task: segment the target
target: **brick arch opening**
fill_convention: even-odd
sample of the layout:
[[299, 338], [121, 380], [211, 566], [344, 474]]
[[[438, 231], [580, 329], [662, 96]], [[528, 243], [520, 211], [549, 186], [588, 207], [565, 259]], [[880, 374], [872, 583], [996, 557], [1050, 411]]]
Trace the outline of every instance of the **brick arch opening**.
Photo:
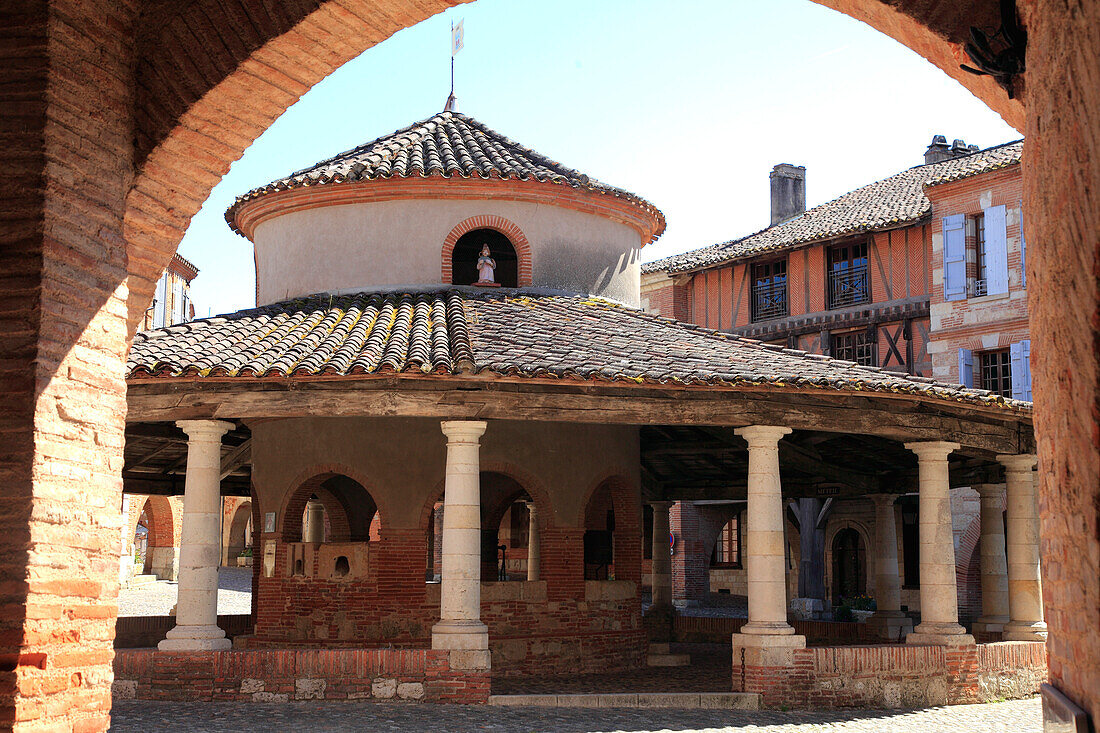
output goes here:
[[583, 529], [585, 578], [593, 580], [604, 579], [613, 576], [615, 580], [641, 581], [643, 526], [639, 492], [630, 481], [620, 474], [614, 474], [597, 482], [588, 493], [584, 506], [582, 520]]
[[252, 522], [252, 505], [249, 500], [239, 505], [234, 512], [230, 522], [227, 541], [227, 560], [229, 565], [234, 565], [237, 557], [244, 549], [253, 547], [253, 538], [254, 526]]
[[325, 542], [366, 542], [370, 540], [373, 525], [377, 536], [381, 527], [381, 517], [376, 501], [363, 484], [345, 474], [333, 471], [326, 471], [312, 476], [301, 482], [287, 498], [282, 513], [281, 540], [288, 543], [302, 542], [303, 519], [307, 503], [312, 499], [320, 502], [325, 511], [326, 521]]
[[528, 287], [532, 285], [533, 275], [530, 244], [518, 225], [503, 217], [495, 215], [479, 215], [466, 219], [455, 226], [445, 237], [441, 251], [441, 282], [451, 285], [454, 281], [453, 263], [455, 246], [463, 236], [480, 229], [487, 229], [497, 232], [505, 237], [514, 249], [517, 260], [517, 287]]
[[[166, 496], [148, 496], [137, 519], [140, 520], [140, 515], [144, 514], [146, 518], [146, 525], [148, 529], [147, 544], [149, 548], [167, 548], [176, 546], [178, 537], [176, 517], [174, 516], [173, 507]], [[148, 564], [148, 554], [146, 561]]]

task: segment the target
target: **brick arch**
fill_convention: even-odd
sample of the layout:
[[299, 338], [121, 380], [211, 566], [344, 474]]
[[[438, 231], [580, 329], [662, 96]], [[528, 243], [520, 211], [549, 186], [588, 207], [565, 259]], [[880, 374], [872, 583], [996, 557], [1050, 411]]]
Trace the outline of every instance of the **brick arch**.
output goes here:
[[310, 496], [316, 495], [328, 514], [331, 542], [368, 541], [370, 521], [362, 533], [357, 534], [352, 524], [352, 518], [356, 513], [356, 509], [340, 496], [321, 486], [333, 477], [342, 476], [356, 482], [374, 507], [373, 518], [377, 517], [381, 525], [385, 525], [382, 509], [368, 488], [368, 484], [352, 470], [337, 463], [315, 467], [300, 474], [291, 484], [294, 488], [285, 498], [278, 522], [277, 533], [283, 542], [301, 542], [302, 533], [302, 516]]
[[[544, 485], [531, 474], [506, 461], [482, 460], [479, 465], [479, 473], [497, 473], [507, 476], [522, 486], [535, 504], [539, 529], [542, 530], [556, 526], [554, 518], [554, 506], [551, 498]], [[436, 485], [423, 504], [418, 526], [426, 533], [435, 504], [442, 501], [445, 487], [445, 479], [441, 479]]]
[[641, 579], [643, 528], [640, 494], [636, 485], [626, 477], [629, 472], [617, 470], [605, 474], [591, 484], [586, 493], [579, 518], [579, 525], [585, 527], [589, 506], [602, 490], [607, 490], [615, 519], [615, 528], [613, 534], [615, 580], [629, 580], [640, 584]]
[[478, 229], [492, 229], [507, 237], [515, 249], [518, 261], [518, 287], [531, 287], [533, 280], [533, 274], [530, 244], [520, 228], [514, 222], [499, 216], [486, 214], [467, 218], [454, 227], [444, 240], [441, 252], [441, 282], [448, 284], [452, 283], [452, 252], [459, 238], [469, 232]]
[[[981, 522], [979, 513], [971, 521], [959, 539], [958, 546], [955, 552], [955, 562], [957, 606], [960, 619], [972, 620], [980, 616], [981, 591], [980, 580], [980, 536]], [[976, 564], [979, 569], [978, 575], [972, 575], [972, 571]], [[973, 613], [976, 601], [977, 613]]]
[[147, 497], [141, 508], [137, 513], [131, 526], [130, 537], [134, 536], [142, 511], [147, 515], [149, 533], [148, 538], [148, 547], [172, 547], [177, 544], [179, 535], [179, 520], [168, 497], [155, 495]]

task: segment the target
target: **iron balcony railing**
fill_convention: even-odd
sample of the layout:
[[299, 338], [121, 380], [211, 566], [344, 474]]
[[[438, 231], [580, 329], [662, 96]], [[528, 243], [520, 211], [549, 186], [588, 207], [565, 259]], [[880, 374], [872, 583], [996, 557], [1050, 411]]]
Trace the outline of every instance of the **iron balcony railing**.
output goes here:
[[780, 282], [753, 284], [753, 320], [757, 321], [786, 316], [788, 312], [787, 289], [785, 280]]
[[870, 300], [867, 266], [834, 271], [829, 272], [830, 302], [830, 307], [837, 308], [863, 303]]

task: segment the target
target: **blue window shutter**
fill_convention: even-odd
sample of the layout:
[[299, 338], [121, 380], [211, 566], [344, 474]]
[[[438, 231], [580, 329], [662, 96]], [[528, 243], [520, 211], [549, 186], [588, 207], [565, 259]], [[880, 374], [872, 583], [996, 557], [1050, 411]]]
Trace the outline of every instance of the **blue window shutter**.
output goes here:
[[167, 275], [163, 275], [158, 282], [155, 295], [155, 303], [153, 321], [153, 328], [161, 328], [166, 325], [165, 320], [167, 297]]
[[1026, 237], [1024, 233], [1024, 226], [1022, 210], [1022, 202], [1019, 211], [1020, 211], [1019, 220], [1021, 247], [1021, 288], [1025, 290], [1027, 286], [1026, 265]]
[[1015, 399], [1024, 399], [1022, 395], [1024, 391], [1023, 384], [1024, 370], [1022, 342], [1011, 343], [1010, 349], [1011, 377], [1012, 397]]
[[986, 264], [987, 294], [1002, 294], [1008, 292], [1008, 268], [1006, 218], [1006, 207], [1002, 205], [985, 209]]
[[960, 384], [966, 387], [974, 387], [973, 372], [973, 355], [972, 351], [964, 348], [959, 348], [958, 353], [959, 379]]
[[944, 265], [943, 277], [944, 297], [946, 301], [966, 299], [966, 258], [965, 235], [965, 215], [951, 215], [943, 218], [943, 243]]
[[1032, 380], [1030, 366], [1030, 340], [1024, 340], [1020, 342], [1022, 349], [1022, 363], [1024, 370], [1024, 376], [1022, 384], [1024, 396], [1021, 398], [1032, 402]]

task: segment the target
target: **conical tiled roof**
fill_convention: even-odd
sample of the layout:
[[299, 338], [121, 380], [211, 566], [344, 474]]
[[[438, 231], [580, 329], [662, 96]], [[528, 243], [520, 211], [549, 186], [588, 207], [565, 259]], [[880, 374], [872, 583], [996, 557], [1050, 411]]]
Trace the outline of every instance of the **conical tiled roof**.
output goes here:
[[377, 139], [251, 191], [238, 198], [225, 214], [231, 228], [237, 231], [236, 214], [244, 203], [267, 194], [300, 187], [326, 185], [394, 178], [475, 178], [532, 181], [563, 185], [624, 199], [648, 213], [658, 222], [654, 236], [659, 236], [666, 226], [663, 214], [652, 204], [630, 192], [610, 186], [557, 162], [498, 133], [472, 118], [458, 112], [444, 111], [413, 125]]

